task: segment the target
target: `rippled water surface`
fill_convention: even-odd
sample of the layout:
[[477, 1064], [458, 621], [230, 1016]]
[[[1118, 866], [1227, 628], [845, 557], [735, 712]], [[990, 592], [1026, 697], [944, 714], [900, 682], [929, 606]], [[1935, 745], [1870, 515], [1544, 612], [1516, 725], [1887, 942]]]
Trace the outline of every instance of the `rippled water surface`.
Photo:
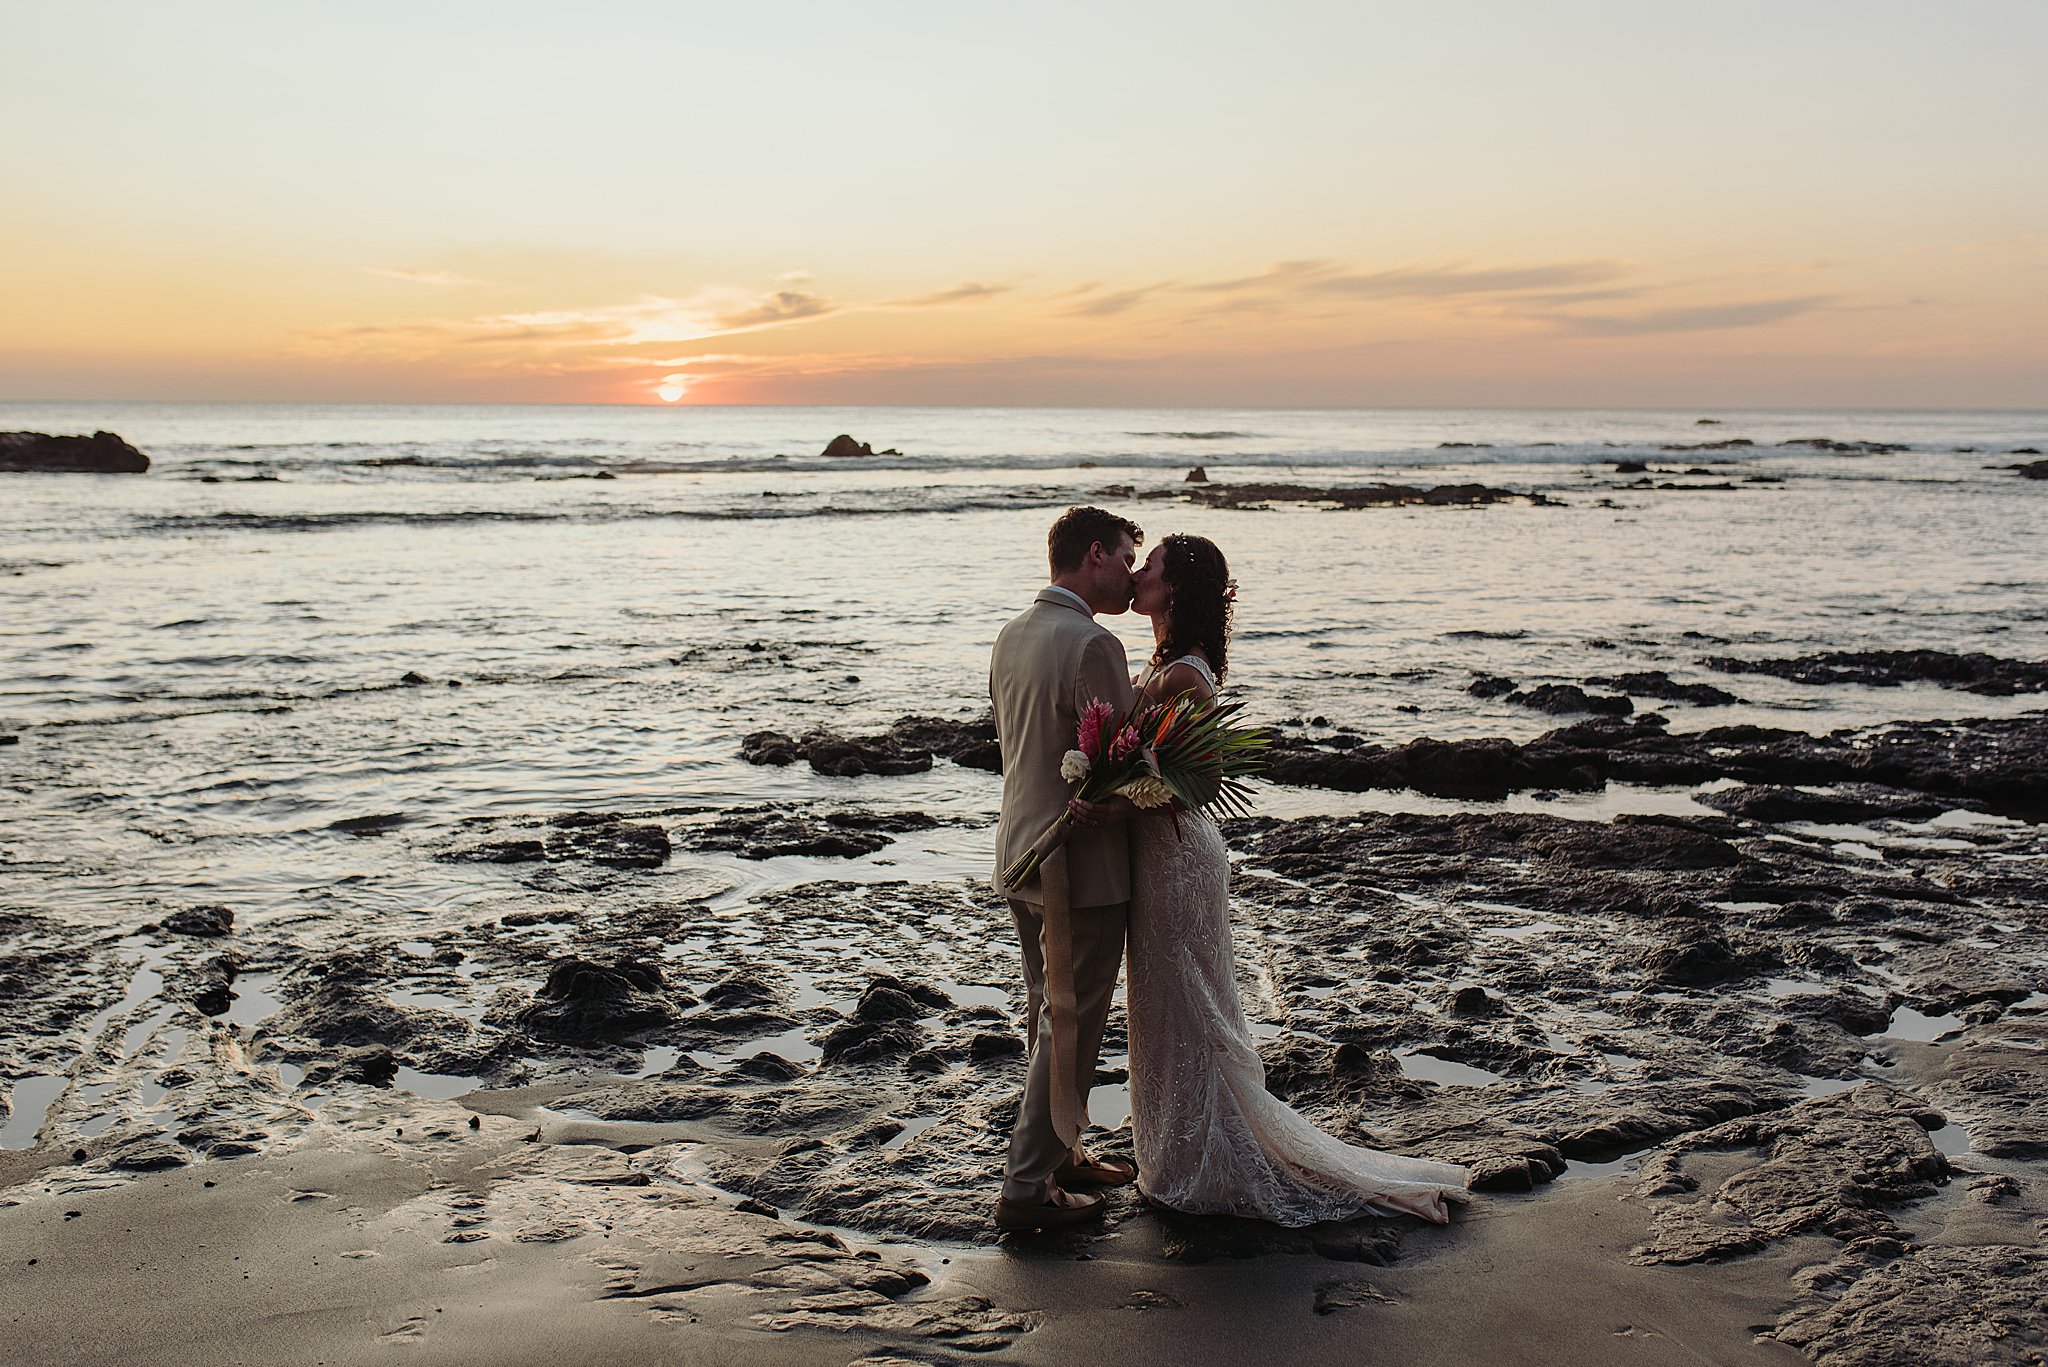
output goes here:
[[[0, 892], [10, 904], [117, 927], [191, 900], [231, 901], [244, 919], [452, 914], [490, 887], [488, 874], [426, 857], [463, 817], [875, 795], [958, 821], [831, 873], [856, 878], [980, 872], [998, 789], [992, 776], [946, 764], [913, 779], [843, 780], [743, 765], [735, 752], [747, 731], [874, 727], [910, 712], [968, 715], [983, 709], [988, 643], [1043, 581], [1043, 531], [1057, 509], [1083, 499], [1221, 543], [1242, 586], [1231, 681], [1268, 721], [1322, 715], [1385, 739], [1538, 734], [1558, 720], [1466, 694], [1475, 670], [1535, 684], [1652, 668], [1730, 688], [1746, 705], [1709, 711], [1660, 704], [1678, 729], [1748, 720], [1820, 730], [1899, 718], [1999, 714], [2029, 703], [1922, 688], [1813, 687], [1704, 670], [1700, 657], [1914, 646], [2048, 658], [2047, 486], [2002, 470], [2048, 438], [2048, 415], [1757, 413], [1511, 412], [806, 410], [0, 405], [0, 429], [120, 432], [156, 459], [147, 477], [0, 475], [0, 730], [21, 740], [1, 750]], [[1489, 484], [1558, 501], [1460, 508], [1206, 510], [1177, 500], [1195, 464], [1215, 482]], [[1814, 437], [1906, 444], [1900, 453], [1847, 456], [1778, 442]], [[902, 454], [840, 462], [817, 454], [841, 430]], [[817, 871], [727, 861], [725, 875], [742, 889]], [[1661, 471], [1646, 489], [1612, 465], [1632, 458]], [[1755, 445], [1673, 453], [1664, 445], [1740, 439]], [[1143, 623], [1114, 622], [1138, 658]], [[385, 816], [365, 834], [334, 825]]]

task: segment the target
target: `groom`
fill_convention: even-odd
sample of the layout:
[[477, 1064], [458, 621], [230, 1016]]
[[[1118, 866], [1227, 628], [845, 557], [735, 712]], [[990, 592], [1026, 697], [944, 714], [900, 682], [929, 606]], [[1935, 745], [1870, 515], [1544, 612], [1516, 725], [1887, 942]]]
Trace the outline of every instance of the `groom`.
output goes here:
[[[1041, 874], [1018, 888], [1004, 888], [1020, 939], [1027, 987], [1027, 1079], [1012, 1137], [995, 1222], [1007, 1230], [1080, 1224], [1104, 1213], [1104, 1197], [1077, 1188], [1122, 1185], [1136, 1176], [1128, 1163], [1092, 1159], [1079, 1148], [1077, 1125], [1085, 1125], [1085, 1105], [1124, 949], [1130, 878], [1126, 803], [1117, 798], [1106, 804], [1076, 803], [1076, 832]], [[1095, 620], [1097, 614], [1123, 614], [1132, 602], [1132, 571], [1143, 532], [1136, 524], [1101, 509], [1077, 506], [1058, 518], [1047, 537], [1052, 582], [998, 636], [991, 663], [990, 691], [1005, 776], [995, 858], [998, 872], [1028, 850], [1068, 807], [1069, 783], [1060, 775], [1062, 756], [1075, 746], [1079, 714], [1095, 699], [1124, 712], [1133, 696], [1125, 653], [1118, 638]]]

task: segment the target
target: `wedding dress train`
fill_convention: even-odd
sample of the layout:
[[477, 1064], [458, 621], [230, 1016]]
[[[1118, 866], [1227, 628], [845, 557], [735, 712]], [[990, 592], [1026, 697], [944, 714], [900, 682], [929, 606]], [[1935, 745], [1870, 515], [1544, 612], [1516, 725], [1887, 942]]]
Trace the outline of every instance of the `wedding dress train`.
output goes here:
[[1227, 852], [1215, 822], [1201, 813], [1143, 815], [1133, 823], [1127, 997], [1132, 1119], [1140, 1188], [1150, 1199], [1183, 1212], [1229, 1214], [1295, 1227], [1370, 1213], [1410, 1213], [1438, 1223], [1448, 1222], [1447, 1200], [1463, 1200], [1468, 1172], [1458, 1165], [1388, 1154], [1343, 1142], [1319, 1129], [1264, 1089], [1264, 1069], [1237, 992], [1230, 932]]

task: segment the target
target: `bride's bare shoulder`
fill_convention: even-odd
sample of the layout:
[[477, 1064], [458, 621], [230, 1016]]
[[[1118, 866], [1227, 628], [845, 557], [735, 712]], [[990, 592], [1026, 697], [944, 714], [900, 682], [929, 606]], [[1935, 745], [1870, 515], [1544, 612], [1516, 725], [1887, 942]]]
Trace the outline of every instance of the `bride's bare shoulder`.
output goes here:
[[1195, 666], [1183, 661], [1178, 661], [1155, 674], [1146, 690], [1147, 696], [1155, 700], [1166, 700], [1184, 693], [1192, 693], [1196, 699], [1205, 701], [1215, 694], [1207, 675]]

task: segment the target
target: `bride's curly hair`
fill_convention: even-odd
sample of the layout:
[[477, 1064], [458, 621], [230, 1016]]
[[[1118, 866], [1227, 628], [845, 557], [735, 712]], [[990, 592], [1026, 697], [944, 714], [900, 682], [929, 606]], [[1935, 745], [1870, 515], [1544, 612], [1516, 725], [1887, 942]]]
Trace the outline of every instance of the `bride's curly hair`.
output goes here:
[[1150, 659], [1157, 667], [1199, 648], [1206, 656], [1219, 684], [1227, 673], [1226, 651], [1231, 630], [1236, 586], [1220, 548], [1204, 537], [1186, 534], [1170, 534], [1162, 539], [1162, 577], [1168, 592], [1168, 631]]

